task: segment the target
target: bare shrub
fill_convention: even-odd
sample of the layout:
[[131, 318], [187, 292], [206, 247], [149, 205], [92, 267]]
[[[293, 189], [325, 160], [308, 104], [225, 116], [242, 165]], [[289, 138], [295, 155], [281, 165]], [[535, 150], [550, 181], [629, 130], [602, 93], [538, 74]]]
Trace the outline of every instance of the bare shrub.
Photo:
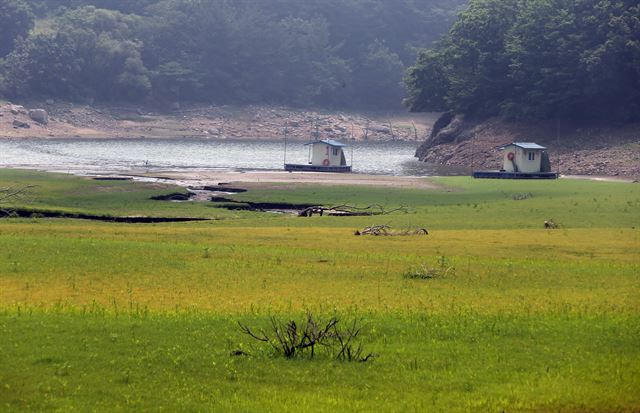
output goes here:
[[270, 319], [269, 333], [263, 330], [255, 331], [239, 322], [238, 323], [243, 333], [258, 341], [265, 343], [271, 346], [275, 353], [289, 359], [306, 355], [311, 358], [315, 357], [317, 347], [327, 348], [332, 356], [339, 360], [346, 361], [368, 361], [375, 356], [371, 353], [365, 354], [361, 343], [356, 340], [361, 330], [360, 321], [356, 319], [345, 328], [340, 328], [338, 318], [334, 317], [325, 322], [318, 321], [312, 314], [308, 314], [305, 320], [299, 323], [294, 320], [284, 322], [273, 316]]

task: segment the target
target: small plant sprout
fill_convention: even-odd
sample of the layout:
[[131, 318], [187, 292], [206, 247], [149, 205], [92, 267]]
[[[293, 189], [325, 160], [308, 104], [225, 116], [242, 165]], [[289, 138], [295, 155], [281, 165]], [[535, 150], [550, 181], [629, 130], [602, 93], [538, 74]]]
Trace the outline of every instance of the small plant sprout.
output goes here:
[[434, 267], [424, 264], [417, 266], [412, 267], [403, 273], [403, 277], [409, 279], [429, 279], [442, 278], [451, 275], [455, 272], [455, 268], [449, 265], [448, 264], [445, 256], [440, 256], [439, 261], [439, 265]]

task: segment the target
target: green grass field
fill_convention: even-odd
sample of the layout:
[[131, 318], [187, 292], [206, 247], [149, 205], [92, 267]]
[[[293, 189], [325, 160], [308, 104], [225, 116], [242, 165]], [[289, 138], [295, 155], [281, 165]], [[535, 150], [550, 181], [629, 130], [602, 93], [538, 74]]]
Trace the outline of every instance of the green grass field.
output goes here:
[[[150, 196], [179, 190], [154, 184], [102, 181], [24, 171], [0, 170], [0, 186], [35, 184], [29, 196], [10, 205], [37, 211], [58, 211], [119, 216], [142, 215], [216, 218], [202, 223], [120, 224], [71, 219], [13, 218], [0, 220], [0, 411], [246, 411], [635, 412], [640, 410], [640, 189], [636, 184], [561, 180], [549, 182], [474, 180], [467, 178], [437, 178], [435, 190], [273, 185], [234, 196], [237, 200], [334, 204], [405, 206], [408, 211], [373, 217], [298, 217], [287, 215], [223, 210], [210, 203], [149, 201]], [[343, 322], [362, 320], [361, 344], [377, 357], [365, 363], [336, 361], [326, 350], [313, 357], [287, 360], [242, 333], [237, 323], [268, 329], [269, 317], [302, 320], [308, 311], [325, 320], [336, 314]], [[429, 236], [357, 237], [352, 232], [371, 224], [389, 224], [398, 229], [427, 227]], [[430, 279], [409, 279], [402, 274], [418, 269], [432, 270], [441, 275]], [[562, 227], [545, 231], [542, 223], [551, 218]], [[239, 348], [249, 356], [231, 356]]]

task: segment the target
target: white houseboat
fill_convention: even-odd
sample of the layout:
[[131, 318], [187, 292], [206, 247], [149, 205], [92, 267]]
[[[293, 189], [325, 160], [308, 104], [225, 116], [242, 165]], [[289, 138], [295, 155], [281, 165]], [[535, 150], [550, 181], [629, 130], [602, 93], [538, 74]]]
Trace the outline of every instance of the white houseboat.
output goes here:
[[324, 139], [311, 142], [304, 144], [309, 147], [308, 164], [291, 164], [285, 163], [284, 167], [286, 171], [305, 171], [328, 172], [351, 172], [351, 165], [347, 165], [345, 155], [343, 150], [347, 145], [337, 141], [329, 139]]
[[530, 142], [515, 142], [498, 148], [503, 152], [503, 166], [501, 170], [497, 171], [474, 171], [473, 176], [476, 178], [492, 178], [515, 179], [555, 179], [559, 176], [557, 172], [551, 172], [551, 167], [546, 147]]

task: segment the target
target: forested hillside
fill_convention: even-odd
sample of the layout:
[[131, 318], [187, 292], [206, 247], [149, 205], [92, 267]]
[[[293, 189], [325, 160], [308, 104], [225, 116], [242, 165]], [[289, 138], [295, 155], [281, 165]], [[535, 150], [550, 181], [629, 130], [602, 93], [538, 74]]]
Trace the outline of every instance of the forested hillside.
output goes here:
[[240, 0], [0, 0], [0, 93], [7, 98], [51, 97], [75, 100], [176, 102], [181, 101], [201, 101], [219, 104], [269, 103], [353, 107], [396, 107], [405, 95], [402, 80], [406, 67], [415, 61], [419, 48], [428, 47], [448, 29], [465, 0], [317, 0], [313, 1], [283, 0], [248, 1]]
[[447, 34], [434, 48], [422, 52], [406, 78], [409, 94], [406, 102], [413, 111], [448, 111], [481, 117], [500, 115], [508, 119], [603, 119], [616, 122], [640, 120], [640, 6], [638, 0], [471, 0]]

